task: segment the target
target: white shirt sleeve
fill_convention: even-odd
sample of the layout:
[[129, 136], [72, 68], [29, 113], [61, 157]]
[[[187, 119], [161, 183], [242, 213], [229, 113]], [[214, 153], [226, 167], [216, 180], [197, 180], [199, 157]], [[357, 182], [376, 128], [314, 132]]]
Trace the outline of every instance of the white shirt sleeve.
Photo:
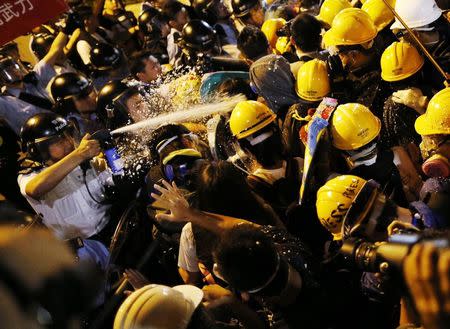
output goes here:
[[194, 235], [193, 234], [192, 227], [191, 223], [187, 223], [183, 228], [180, 238], [180, 243], [178, 261], [178, 266], [183, 269], [189, 272], [199, 272], [198, 264], [198, 260], [196, 251]]
[[79, 40], [76, 45], [77, 51], [83, 62], [86, 65], [90, 64], [90, 55], [91, 47], [88, 42], [84, 40]]

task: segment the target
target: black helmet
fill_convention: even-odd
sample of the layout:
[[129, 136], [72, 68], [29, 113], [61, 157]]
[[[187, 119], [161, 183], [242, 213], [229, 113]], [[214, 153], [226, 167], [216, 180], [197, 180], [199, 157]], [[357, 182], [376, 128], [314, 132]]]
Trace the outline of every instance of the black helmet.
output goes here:
[[133, 27], [135, 27], [138, 23], [134, 14], [130, 11], [122, 10], [123, 9], [119, 10], [115, 16], [115, 19], [117, 23], [121, 25], [124, 29], [128, 30]]
[[212, 13], [210, 9], [211, 9], [212, 4], [213, 6], [215, 0], [193, 0], [192, 2], [192, 6], [197, 15], [203, 19], [208, 20], [212, 18], [214, 18]]
[[23, 65], [12, 57], [0, 57], [0, 83], [11, 84], [17, 83], [23, 81], [24, 77], [29, 73]]
[[31, 159], [41, 162], [49, 159], [48, 148], [48, 142], [54, 138], [62, 136], [69, 127], [67, 120], [55, 113], [49, 112], [37, 114], [29, 118], [22, 127], [20, 132], [20, 136], [23, 148], [28, 154]]
[[205, 51], [210, 50], [217, 45], [218, 39], [214, 30], [209, 24], [202, 20], [194, 19], [185, 24], [182, 31], [181, 42], [182, 47], [198, 51]]
[[53, 81], [50, 88], [51, 94], [56, 103], [71, 99], [74, 97], [81, 97], [89, 95], [93, 89], [91, 82], [89, 80], [79, 73], [67, 72], [68, 73], [63, 73], [57, 76]]
[[38, 34], [33, 36], [31, 44], [31, 49], [36, 57], [40, 60], [47, 54], [55, 38], [53, 35], [44, 33], [40, 33]]
[[153, 18], [160, 13], [158, 10], [152, 7], [148, 7], [147, 9], [140, 14], [138, 18], [138, 22], [139, 30], [146, 34], [154, 32], [153, 31]]
[[107, 125], [109, 129], [120, 127], [128, 123], [130, 120], [125, 102], [129, 97], [140, 92], [135, 88], [129, 87], [124, 83], [118, 80], [107, 82], [107, 84], [99, 91], [97, 98], [97, 113], [100, 119]]
[[113, 69], [118, 68], [122, 63], [122, 55], [121, 51], [117, 48], [105, 43], [100, 43], [91, 49], [90, 54], [90, 59], [93, 66], [96, 70], [101, 71]]
[[232, 0], [232, 6], [233, 12], [235, 17], [242, 17], [248, 14], [252, 8], [260, 4], [260, 0]]

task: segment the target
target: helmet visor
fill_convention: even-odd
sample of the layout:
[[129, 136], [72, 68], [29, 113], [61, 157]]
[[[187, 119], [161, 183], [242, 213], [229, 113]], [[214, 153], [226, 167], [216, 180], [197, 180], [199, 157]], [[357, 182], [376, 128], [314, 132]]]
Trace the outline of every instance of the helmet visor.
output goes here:
[[5, 83], [12, 84], [17, 83], [22, 81], [24, 76], [28, 73], [24, 67], [20, 65], [15, 61], [11, 58], [7, 58], [1, 61], [0, 62], [0, 75], [2, 79]]

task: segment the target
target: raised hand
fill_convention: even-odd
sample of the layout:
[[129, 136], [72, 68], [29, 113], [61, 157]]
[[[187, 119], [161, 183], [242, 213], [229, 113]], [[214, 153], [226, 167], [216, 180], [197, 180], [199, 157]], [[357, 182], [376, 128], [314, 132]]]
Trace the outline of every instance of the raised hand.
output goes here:
[[165, 186], [164, 187], [156, 184], [154, 185], [155, 189], [161, 193], [160, 195], [153, 193], [151, 195], [154, 199], [158, 201], [160, 206], [170, 211], [170, 214], [157, 214], [156, 217], [159, 220], [165, 220], [173, 222], [183, 222], [187, 221], [191, 210], [189, 204], [181, 192], [178, 188], [175, 182], [172, 182], [172, 185], [165, 180], [161, 183]]

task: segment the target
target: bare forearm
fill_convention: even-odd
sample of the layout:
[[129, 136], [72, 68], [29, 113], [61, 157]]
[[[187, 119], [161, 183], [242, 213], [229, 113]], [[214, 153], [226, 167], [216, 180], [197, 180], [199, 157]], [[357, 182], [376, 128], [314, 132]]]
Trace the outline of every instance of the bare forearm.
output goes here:
[[233, 217], [211, 213], [205, 212], [192, 208], [191, 208], [187, 215], [187, 220], [194, 224], [199, 226], [207, 230], [217, 234], [221, 234], [234, 227], [239, 224], [243, 224], [256, 225], [245, 220]]
[[75, 150], [65, 157], [56, 163], [45, 169], [35, 176], [27, 185], [25, 189], [26, 194], [31, 197], [35, 199], [39, 199], [54, 188], [74, 169], [84, 160]]
[[60, 55], [63, 51], [68, 39], [67, 35], [61, 32], [60, 31], [52, 44], [49, 51], [44, 58], [45, 62], [53, 66], [55, 62]]

